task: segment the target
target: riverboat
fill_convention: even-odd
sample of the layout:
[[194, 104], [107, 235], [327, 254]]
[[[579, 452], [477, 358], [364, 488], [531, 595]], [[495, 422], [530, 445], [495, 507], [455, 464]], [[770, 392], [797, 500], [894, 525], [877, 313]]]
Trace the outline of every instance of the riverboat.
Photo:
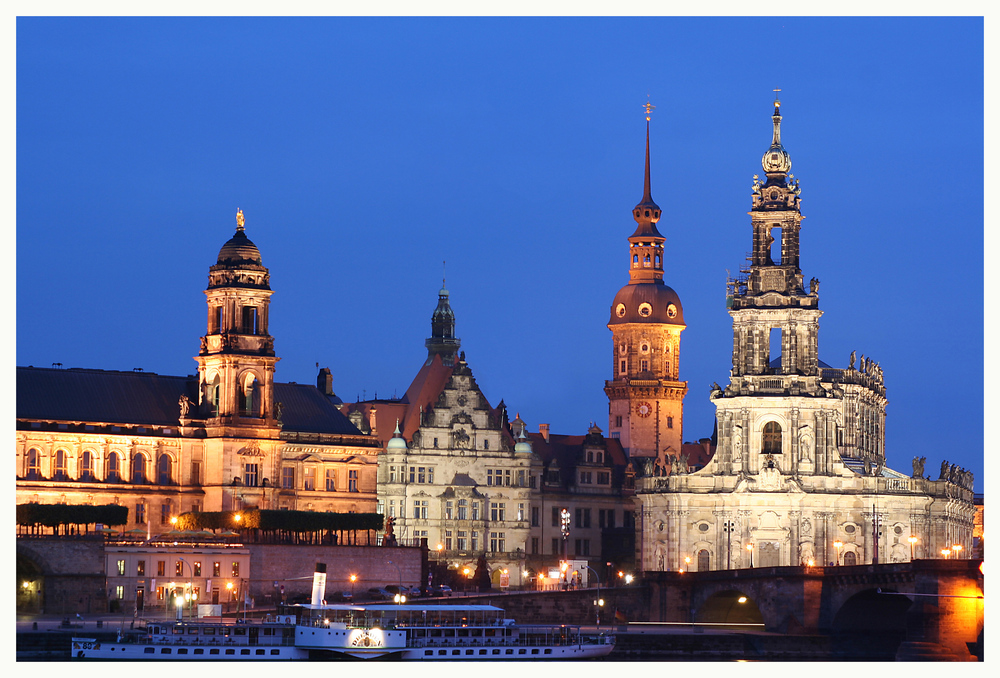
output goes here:
[[71, 638], [73, 658], [134, 661], [143, 660], [331, 660], [352, 658], [363, 659], [492, 661], [497, 660], [577, 660], [606, 656], [614, 649], [615, 637], [609, 632], [584, 632], [579, 625], [520, 625], [505, 617], [503, 609], [490, 605], [431, 604], [426, 605], [400, 604], [353, 605], [347, 604], [311, 604], [286, 607], [284, 611], [294, 613], [269, 616], [256, 620], [230, 622], [197, 620], [149, 621], [144, 628], [121, 632], [117, 641], [102, 641], [92, 638]]

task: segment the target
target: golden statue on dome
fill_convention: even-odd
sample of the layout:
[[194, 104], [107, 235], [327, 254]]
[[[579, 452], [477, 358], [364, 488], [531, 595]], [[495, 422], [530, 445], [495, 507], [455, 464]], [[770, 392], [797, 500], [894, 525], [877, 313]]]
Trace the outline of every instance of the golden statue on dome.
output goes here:
[[244, 216], [242, 211], [239, 207], [237, 213], [236, 218], [238, 229], [243, 230], [245, 222]]

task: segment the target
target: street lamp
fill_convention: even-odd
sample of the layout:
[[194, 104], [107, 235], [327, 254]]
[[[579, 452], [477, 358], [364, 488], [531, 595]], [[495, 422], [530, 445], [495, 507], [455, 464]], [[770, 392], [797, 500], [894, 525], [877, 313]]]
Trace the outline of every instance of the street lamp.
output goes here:
[[690, 570], [690, 566], [691, 560], [690, 556], [685, 556], [684, 560], [685, 562], [685, 569], [689, 571]]
[[837, 548], [837, 566], [840, 566], [841, 563], [840, 556], [841, 549], [844, 545], [842, 541], [836, 540], [833, 545]]
[[952, 547], [953, 552], [954, 552], [957, 560], [960, 556], [960, 553], [962, 549], [963, 548], [961, 544], [954, 544]]
[[948, 558], [951, 552], [951, 550], [946, 548], [947, 549], [942, 549], [942, 551], [941, 552], [945, 559], [949, 559]]
[[588, 565], [585, 565], [586, 568], [592, 572], [597, 580], [597, 601], [594, 602], [597, 607], [596, 612], [596, 616], [597, 626], [600, 627], [600, 608], [604, 603], [603, 599], [600, 598], [600, 579], [597, 571]]
[[398, 584], [399, 584], [398, 591], [394, 596], [394, 600], [397, 604], [401, 604], [406, 602], [406, 596], [402, 593], [401, 572], [399, 566], [392, 561], [387, 559], [386, 563], [394, 566], [397, 570], [398, 575], [399, 579]]
[[[187, 595], [185, 595], [185, 599], [194, 600], [193, 581], [193, 566], [184, 559], [179, 557], [178, 556], [178, 561], [188, 566], [191, 576], [188, 587], [190, 590], [191, 595], [189, 599]], [[192, 611], [189, 605], [189, 613]], [[171, 520], [177, 520], [175, 518]]]
[[911, 561], [915, 560], [914, 559], [914, 546], [918, 539], [917, 537], [911, 535], [907, 539], [910, 545], [911, 553]]
[[731, 564], [730, 560], [731, 554], [731, 535], [735, 528], [735, 523], [730, 520], [724, 521], [722, 529], [727, 534], [727, 569], [731, 569]]
[[746, 544], [746, 548], [749, 554], [749, 567], [753, 569], [753, 562], [752, 558], [753, 552], [753, 542]]
[[357, 580], [357, 575], [355, 574], [351, 574], [349, 578], [352, 585], [351, 594], [352, 592], [352, 601], [354, 596], [355, 588], [355, 584]]

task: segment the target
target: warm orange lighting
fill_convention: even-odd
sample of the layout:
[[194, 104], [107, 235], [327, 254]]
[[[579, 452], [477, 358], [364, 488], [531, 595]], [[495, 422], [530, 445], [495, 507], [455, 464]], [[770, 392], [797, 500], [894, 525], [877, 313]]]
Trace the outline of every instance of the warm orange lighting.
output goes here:
[[951, 547], [955, 553], [957, 559], [958, 558], [961, 550], [963, 548], [961, 544], [955, 544]]
[[813, 567], [815, 564], [815, 560], [811, 558], [808, 561], [808, 565], [809, 567]]
[[233, 583], [231, 582], [227, 582], [226, 585], [226, 589], [228, 590], [232, 590], [233, 588]]
[[437, 550], [439, 551], [443, 550], [443, 544], [439, 543], [437, 545]]
[[241, 518], [242, 518], [241, 514], [238, 513], [234, 515], [234, 521], [239, 522], [240, 522]]
[[561, 563], [560, 568], [563, 573], [565, 573], [568, 569], [568, 563], [564, 561], [564, 562]]
[[686, 564], [690, 564], [691, 560], [692, 559], [688, 556], [687, 555], [684, 559], [684, 560]]
[[737, 600], [738, 603], [742, 604], [746, 602], [747, 600], [748, 599], [744, 596], [740, 596]]
[[618, 573], [618, 577], [620, 578], [624, 577], [624, 573], [623, 571], [619, 571]]
[[917, 542], [918, 538], [914, 536], [909, 536], [907, 540], [909, 543], [913, 544]]
[[357, 575], [353, 574], [350, 575], [350, 580], [352, 583], [356, 582], [357, 578]]
[[948, 549], [943, 549], [942, 548], [941, 553], [944, 557], [946, 559], [948, 558], [952, 550]]
[[752, 551], [753, 547], [753, 545], [754, 544], [751, 543], [747, 544], [746, 548], [748, 551]]
[[170, 518], [170, 522], [172, 525], [176, 525], [178, 521], [178, 517], [174, 516]]

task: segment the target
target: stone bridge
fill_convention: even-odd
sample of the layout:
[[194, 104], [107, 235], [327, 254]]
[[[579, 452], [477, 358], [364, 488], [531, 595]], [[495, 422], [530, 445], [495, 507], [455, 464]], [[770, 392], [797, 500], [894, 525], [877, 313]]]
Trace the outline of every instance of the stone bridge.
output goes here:
[[[643, 581], [650, 589], [649, 620], [725, 624], [762, 622], [767, 631], [801, 633], [899, 634], [900, 640], [937, 646], [963, 660], [971, 657], [966, 643], [977, 643], [983, 629], [984, 608], [981, 560], [919, 560], [903, 563], [832, 567], [776, 567], [700, 572], [646, 572]], [[938, 651], [928, 646], [925, 651]]]

